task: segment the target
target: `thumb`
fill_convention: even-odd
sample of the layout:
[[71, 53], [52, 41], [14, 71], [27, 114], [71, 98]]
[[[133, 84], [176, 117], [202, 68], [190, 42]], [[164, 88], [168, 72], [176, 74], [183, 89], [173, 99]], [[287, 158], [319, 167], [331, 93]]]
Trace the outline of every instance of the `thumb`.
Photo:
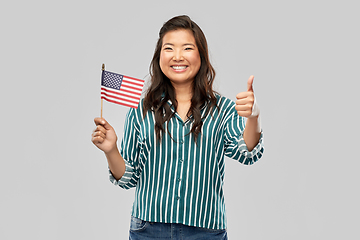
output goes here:
[[248, 80], [247, 85], [247, 91], [254, 92], [253, 87], [254, 76], [252, 75], [251, 75]]
[[112, 128], [112, 126], [103, 118], [95, 118], [94, 121], [96, 125], [101, 125], [107, 130], [113, 129]]

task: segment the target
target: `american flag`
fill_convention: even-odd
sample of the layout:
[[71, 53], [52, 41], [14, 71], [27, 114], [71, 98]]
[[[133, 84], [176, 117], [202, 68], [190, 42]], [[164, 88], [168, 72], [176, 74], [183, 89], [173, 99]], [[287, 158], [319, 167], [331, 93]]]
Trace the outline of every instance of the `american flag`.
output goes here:
[[101, 99], [104, 99], [110, 102], [133, 108], [137, 108], [139, 103], [144, 83], [144, 80], [134, 78], [119, 74], [106, 71], [102, 71], [101, 92]]

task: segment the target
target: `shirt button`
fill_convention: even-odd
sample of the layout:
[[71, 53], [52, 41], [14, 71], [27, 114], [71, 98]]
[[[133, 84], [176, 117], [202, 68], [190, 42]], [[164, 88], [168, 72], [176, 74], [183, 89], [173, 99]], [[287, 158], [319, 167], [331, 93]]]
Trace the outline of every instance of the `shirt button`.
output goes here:
[[182, 159], [178, 160], [182, 163], [184, 160]]
[[179, 142], [181, 144], [185, 143], [184, 142], [183, 139], [180, 139]]
[[178, 178], [178, 182], [182, 181], [181, 180], [181, 178]]
[[177, 200], [180, 200], [180, 198], [181, 197], [177, 196]]

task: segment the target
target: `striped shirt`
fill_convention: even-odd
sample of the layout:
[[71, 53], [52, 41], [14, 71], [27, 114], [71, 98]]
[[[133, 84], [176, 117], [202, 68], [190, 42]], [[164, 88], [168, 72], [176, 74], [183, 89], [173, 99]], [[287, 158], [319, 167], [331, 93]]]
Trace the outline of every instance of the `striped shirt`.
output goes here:
[[[243, 133], [245, 125], [244, 118], [240, 117], [235, 109], [235, 103], [229, 99], [217, 95], [217, 103], [219, 109], [215, 108], [203, 120], [203, 125], [196, 144], [193, 134], [189, 134], [193, 123], [191, 115], [184, 123], [177, 113], [170, 120], [164, 124], [165, 129], [169, 129], [171, 136], [166, 131], [159, 143], [157, 140], [154, 126], [155, 122], [154, 113], [149, 111], [143, 119], [143, 99], [139, 104], [138, 108], [129, 110], [125, 122], [123, 139], [120, 145], [120, 153], [125, 160], [126, 170], [122, 178], [117, 181], [110, 172], [110, 181], [125, 189], [136, 187], [135, 198], [132, 208], [132, 215], [145, 221], [168, 223], [179, 223], [191, 226], [214, 229], [226, 229], [226, 217], [223, 187], [224, 181], [224, 157], [227, 156], [247, 165], [255, 163], [262, 155], [264, 150], [262, 133], [259, 144], [249, 153], [243, 138]], [[206, 104], [201, 110], [202, 117], [206, 111]]]

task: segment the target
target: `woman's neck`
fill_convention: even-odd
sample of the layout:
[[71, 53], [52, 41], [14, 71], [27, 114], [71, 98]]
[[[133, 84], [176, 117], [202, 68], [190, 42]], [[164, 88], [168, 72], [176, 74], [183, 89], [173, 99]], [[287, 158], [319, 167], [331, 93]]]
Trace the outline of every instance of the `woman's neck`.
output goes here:
[[174, 89], [175, 89], [175, 93], [176, 99], [178, 102], [187, 102], [191, 101], [193, 94], [193, 92], [192, 83], [188, 84], [189, 83], [185, 84], [173, 85]]

